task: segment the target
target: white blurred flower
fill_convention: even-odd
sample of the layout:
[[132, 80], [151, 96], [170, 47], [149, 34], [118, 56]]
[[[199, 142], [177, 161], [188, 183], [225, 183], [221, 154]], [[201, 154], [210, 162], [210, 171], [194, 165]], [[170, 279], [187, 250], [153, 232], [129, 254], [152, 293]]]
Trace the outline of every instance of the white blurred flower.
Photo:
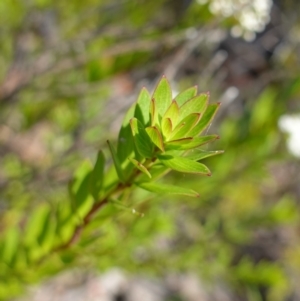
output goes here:
[[282, 131], [288, 133], [289, 136], [287, 142], [287, 146], [291, 154], [292, 154], [296, 157], [300, 157], [300, 114], [296, 115], [285, 115], [281, 116], [278, 122], [278, 125], [281, 130]]
[[253, 40], [255, 37], [255, 33], [264, 30], [265, 26], [270, 20], [270, 12], [272, 5], [272, 0], [209, 0], [196, 0], [201, 5], [209, 3], [209, 9], [213, 14], [218, 15], [225, 17], [229, 17], [234, 16], [239, 22], [239, 24], [233, 27], [231, 31], [231, 34], [236, 37], [243, 36], [247, 40]]

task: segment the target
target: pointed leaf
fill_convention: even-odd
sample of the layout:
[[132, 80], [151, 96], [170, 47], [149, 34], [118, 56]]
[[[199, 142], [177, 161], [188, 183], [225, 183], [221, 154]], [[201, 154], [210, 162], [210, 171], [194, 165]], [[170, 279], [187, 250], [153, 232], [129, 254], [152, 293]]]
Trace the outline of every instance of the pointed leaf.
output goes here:
[[176, 101], [174, 99], [165, 113], [163, 117], [163, 119], [166, 118], [170, 118], [172, 122], [173, 126], [176, 126], [178, 120], [179, 114], [179, 107]]
[[35, 242], [37, 241], [37, 239], [42, 231], [44, 222], [47, 217], [47, 215], [49, 212], [49, 206], [45, 204], [41, 204], [43, 205], [37, 207], [31, 214], [30, 218], [27, 223], [26, 226], [25, 233], [23, 233], [23, 240], [25, 243], [25, 245], [29, 246]]
[[146, 130], [147, 134], [148, 134], [151, 140], [160, 150], [164, 152], [164, 145], [162, 137], [158, 129], [154, 126], [155, 127], [147, 127]]
[[[194, 126], [199, 122], [201, 114], [199, 113], [192, 113], [184, 118], [179, 124], [173, 131], [169, 138], [169, 140], [174, 140], [187, 137], [190, 136], [189, 133]], [[184, 124], [183, 125], [183, 126], [180, 125]]]
[[41, 231], [38, 237], [37, 238], [37, 242], [38, 242], [40, 246], [42, 246], [44, 250], [48, 250], [50, 249], [52, 244], [55, 237], [55, 231], [56, 225], [55, 220], [51, 213], [51, 209], [50, 207], [47, 213], [41, 226]]
[[154, 98], [156, 102], [156, 106], [158, 115], [162, 117], [167, 109], [171, 103], [172, 99], [172, 91], [170, 86], [169, 83], [165, 77], [164, 75], [161, 80], [159, 82], [153, 94], [153, 98]]
[[132, 118], [130, 121], [131, 129], [132, 129], [132, 133], [137, 150], [143, 158], [151, 158], [152, 156], [153, 149], [153, 145], [150, 138], [145, 130], [143, 126], [136, 118]]
[[[119, 179], [115, 168], [113, 164], [112, 164], [105, 173], [104, 181], [103, 186], [103, 191], [104, 191], [103, 195], [106, 196], [118, 185], [119, 181]], [[129, 161], [128, 167], [129, 165], [132, 169], [133, 171], [134, 167], [130, 163]]]
[[90, 178], [92, 170], [92, 167], [89, 161], [85, 161], [76, 172], [73, 180], [69, 184], [69, 191], [72, 209], [73, 213], [73, 217], [78, 221], [78, 219], [82, 219], [92, 206], [94, 202], [94, 199], [90, 191]]
[[145, 216], [144, 215], [144, 214], [135, 210], [135, 209], [125, 205], [123, 204], [125, 203], [119, 200], [114, 198], [110, 198], [110, 203], [114, 204], [117, 208], [118, 207], [123, 210], [131, 212], [133, 214], [135, 214], [141, 217]]
[[159, 194], [173, 194], [184, 195], [192, 197], [199, 197], [199, 195], [196, 191], [189, 189], [177, 186], [163, 184], [150, 182], [146, 182], [148, 183], [138, 183], [137, 185], [141, 188], [145, 190]]
[[[126, 159], [134, 153], [134, 145], [132, 133], [129, 122], [132, 117], [134, 116], [135, 104], [130, 107], [130, 108], [125, 117], [120, 130], [118, 138], [118, 142], [117, 151], [118, 157], [122, 166], [126, 172], [126, 174], [131, 172], [128, 168], [128, 166], [132, 167], [132, 165], [128, 164], [128, 160]], [[127, 163], [127, 167], [125, 170], [125, 166]]]
[[124, 183], [126, 180], [124, 173], [121, 166], [120, 162], [118, 158], [115, 150], [112, 144], [107, 139], [107, 142], [109, 146], [110, 151], [113, 159], [114, 164], [119, 180]]
[[175, 99], [179, 106], [183, 105], [184, 103], [197, 95], [197, 86], [196, 86], [189, 88], [183, 91], [176, 96]]
[[73, 179], [69, 184], [69, 192], [72, 203], [73, 206], [75, 210], [77, 210], [87, 202], [90, 203], [89, 197], [90, 198], [92, 198], [90, 191], [90, 177], [93, 169], [92, 165], [90, 161], [84, 161], [77, 169], [75, 172]]
[[94, 167], [91, 173], [90, 178], [90, 191], [96, 201], [99, 197], [99, 194], [102, 188], [103, 184], [104, 173], [105, 161], [104, 155], [102, 151], [99, 151], [98, 153], [96, 162]]
[[155, 126], [158, 122], [157, 109], [156, 102], [154, 98], [152, 98], [150, 102], [150, 110], [149, 108], [151, 121], [151, 126]]
[[177, 171], [185, 173], [202, 174], [210, 176], [211, 174], [210, 170], [204, 165], [198, 162], [193, 161], [186, 158], [180, 157], [176, 157], [169, 155], [159, 155], [158, 157], [161, 163], [170, 168]]
[[135, 108], [134, 117], [138, 119], [144, 126], [147, 126], [149, 123], [150, 116], [149, 115], [149, 108], [151, 100], [151, 97], [149, 93], [145, 87], [141, 90], [141, 91], [138, 97], [137, 103]]
[[150, 170], [151, 172], [151, 177], [152, 175], [151, 181], [145, 174], [141, 174], [137, 179], [136, 182], [142, 183], [143, 182], [147, 182], [156, 180], [167, 174], [171, 169], [165, 166], [160, 163], [152, 166]]
[[217, 155], [224, 153], [224, 151], [222, 150], [212, 151], [198, 150], [194, 150], [189, 154], [184, 157], [194, 161], [198, 161], [203, 159], [206, 158]]
[[218, 103], [214, 104], [208, 105], [206, 111], [205, 111], [197, 125], [191, 130], [189, 134], [192, 136], [197, 136], [199, 135], [209, 126], [217, 111], [219, 109], [220, 103]]
[[180, 119], [181, 120], [185, 119], [184, 118], [192, 113], [199, 113], [203, 114], [206, 108], [208, 103], [209, 95], [208, 93], [204, 93], [206, 94], [201, 94], [193, 98], [186, 102], [181, 106], [179, 111]]
[[[194, 137], [191, 139], [189, 143], [181, 143], [183, 144], [177, 143], [173, 143], [176, 141], [169, 142], [165, 145], [168, 150], [172, 149], [177, 150], [187, 150], [195, 148], [205, 144], [213, 141], [220, 138], [219, 137], [218, 135], [207, 135], [209, 136]], [[184, 138], [187, 139], [189, 138]]]
[[132, 158], [128, 158], [133, 165], [138, 169], [148, 176], [150, 179], [151, 177], [151, 175], [147, 168], [141, 163], [136, 160]]
[[172, 122], [170, 118], [163, 118], [162, 121], [161, 127], [163, 135], [167, 140], [172, 131]]
[[18, 251], [21, 239], [21, 234], [18, 228], [19, 227], [10, 227], [12, 228], [8, 228], [8, 230], [4, 231], [4, 243], [1, 256], [1, 261], [2, 261], [8, 264], [12, 264], [13, 259], [17, 253]]
[[[171, 137], [175, 135], [173, 134], [176, 134], [177, 130], [178, 131], [185, 126], [185, 123], [184, 122], [180, 122], [176, 127], [176, 132], [174, 133], [175, 128], [170, 135], [171, 136], [167, 139], [170, 140], [171, 140]], [[174, 124], [173, 127], [174, 129]]]
[[170, 144], [171, 146], [174, 145], [180, 145], [192, 142], [194, 138], [192, 137], [187, 137], [178, 139], [170, 141], [169, 141], [166, 143], [168, 147]]

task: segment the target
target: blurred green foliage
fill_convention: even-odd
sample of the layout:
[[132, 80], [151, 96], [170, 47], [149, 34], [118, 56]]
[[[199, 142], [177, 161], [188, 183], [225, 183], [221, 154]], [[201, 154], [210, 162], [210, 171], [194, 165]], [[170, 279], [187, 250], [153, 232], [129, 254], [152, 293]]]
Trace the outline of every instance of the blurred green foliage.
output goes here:
[[[77, 267], [102, 271], [116, 265], [133, 272], [165, 275], [166, 271], [173, 272], [194, 271], [208, 283], [222, 282], [242, 300], [257, 301], [265, 300], [272, 301], [286, 300], [296, 292], [296, 284], [300, 281], [299, 212], [299, 159], [294, 158], [286, 151], [285, 138], [278, 128], [278, 119], [282, 114], [299, 112], [300, 80], [297, 70], [300, 25], [296, 22], [288, 28], [293, 40], [282, 38], [281, 44], [262, 76], [239, 87], [240, 100], [222, 104], [220, 113], [209, 132], [217, 132], [221, 138], [213, 144], [212, 149], [225, 149], [225, 155], [205, 159], [212, 172], [212, 177], [200, 178], [188, 175], [174, 174], [167, 176], [167, 183], [186, 187], [200, 192], [200, 199], [170, 196], [156, 197], [138, 188], [127, 202], [111, 202], [100, 210], [82, 232], [79, 241], [66, 248], [48, 254], [53, 246], [59, 246], [71, 235], [74, 228], [89, 209], [90, 203], [79, 204], [84, 197], [77, 184], [91, 169], [99, 149], [103, 149], [105, 157], [109, 158], [105, 140], [115, 140], [123, 116], [143, 85], [151, 89], [163, 72], [167, 73], [175, 66], [180, 66], [172, 78], [180, 90], [198, 83], [200, 92], [210, 91], [212, 102], [218, 101], [228, 87], [240, 83], [223, 81], [225, 70], [209, 71], [219, 44], [227, 31], [239, 21], [234, 17], [222, 18], [211, 13], [208, 4], [200, 5], [195, 1], [185, 8], [172, 1], [99, 1], [1, 0], [0, 5], [0, 165], [0, 300], [8, 300], [23, 293], [25, 288], [63, 270]], [[188, 53], [192, 39], [196, 40], [201, 37], [189, 55], [195, 58], [178, 65], [178, 53], [182, 49]], [[75, 174], [72, 187], [74, 198], [70, 203], [67, 184]], [[292, 14], [288, 5], [281, 7], [285, 14]], [[211, 41], [206, 37], [213, 33], [221, 35]], [[81, 209], [74, 215], [74, 206]]]

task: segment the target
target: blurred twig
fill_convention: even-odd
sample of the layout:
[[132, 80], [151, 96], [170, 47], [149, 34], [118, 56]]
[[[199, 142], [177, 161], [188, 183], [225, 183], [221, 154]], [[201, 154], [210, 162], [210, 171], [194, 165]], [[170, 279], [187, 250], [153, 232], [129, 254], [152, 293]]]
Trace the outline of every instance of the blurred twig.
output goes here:
[[[176, 46], [186, 38], [184, 32], [183, 32], [173, 34], [167, 33], [158, 39], [134, 39], [117, 44], [102, 50], [99, 49], [99, 53], [94, 55], [88, 55], [82, 51], [76, 54], [65, 53], [63, 57], [59, 58], [60, 55], [51, 50], [45, 52], [35, 59], [33, 63], [27, 68], [13, 68], [10, 70], [0, 86], [0, 102], [8, 101], [19, 91], [30, 84], [35, 78], [45, 75], [57, 75], [82, 66], [95, 59], [103, 58], [109, 56], [118, 56], [133, 52], [150, 52], [163, 47], [168, 47], [170, 48]], [[96, 34], [92, 39], [99, 38]], [[121, 33], [117, 30], [116, 35]], [[68, 48], [72, 50], [73, 46]], [[72, 44], [76, 45], [77, 42]], [[86, 43], [82, 43], [84, 46]]]

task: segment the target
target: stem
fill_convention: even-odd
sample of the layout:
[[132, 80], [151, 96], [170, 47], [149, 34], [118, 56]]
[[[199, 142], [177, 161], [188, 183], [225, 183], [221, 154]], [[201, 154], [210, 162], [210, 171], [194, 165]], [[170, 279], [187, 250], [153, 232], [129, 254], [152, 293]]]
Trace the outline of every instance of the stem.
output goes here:
[[68, 248], [79, 240], [82, 231], [85, 226], [88, 225], [91, 220], [93, 216], [97, 211], [103, 207], [108, 203], [108, 199], [106, 198], [99, 202], [97, 202], [95, 203], [87, 214], [83, 219], [82, 223], [79, 225], [77, 225], [72, 235], [68, 241], [61, 245], [53, 249], [52, 252], [57, 252]]
[[[109, 199], [113, 194], [122, 192], [123, 190], [132, 186], [132, 183], [130, 183], [124, 184], [119, 182], [119, 184], [111, 191], [109, 195], [108, 195], [103, 199], [96, 202], [94, 204], [92, 207], [85, 216], [80, 224], [76, 226], [72, 235], [66, 242], [54, 248], [50, 253], [52, 253], [64, 250], [68, 248], [79, 240], [82, 232], [85, 226], [87, 226], [90, 222], [95, 214], [102, 208], [109, 203]], [[140, 173], [137, 173], [133, 175], [136, 176]]]
[[[96, 202], [85, 216], [80, 224], [76, 226], [72, 235], [66, 242], [54, 248], [50, 253], [58, 252], [67, 249], [78, 241], [85, 226], [89, 224], [95, 214], [102, 208], [109, 203], [109, 198], [116, 193], [120, 193], [124, 191], [124, 189], [132, 187], [134, 181], [136, 177], [140, 175], [141, 172], [137, 169], [132, 172], [132, 174], [126, 183], [119, 182], [117, 186], [103, 199]], [[155, 157], [151, 159], [146, 159], [145, 163], [144, 163], [147, 168], [151, 167], [155, 163], [156, 159]]]

